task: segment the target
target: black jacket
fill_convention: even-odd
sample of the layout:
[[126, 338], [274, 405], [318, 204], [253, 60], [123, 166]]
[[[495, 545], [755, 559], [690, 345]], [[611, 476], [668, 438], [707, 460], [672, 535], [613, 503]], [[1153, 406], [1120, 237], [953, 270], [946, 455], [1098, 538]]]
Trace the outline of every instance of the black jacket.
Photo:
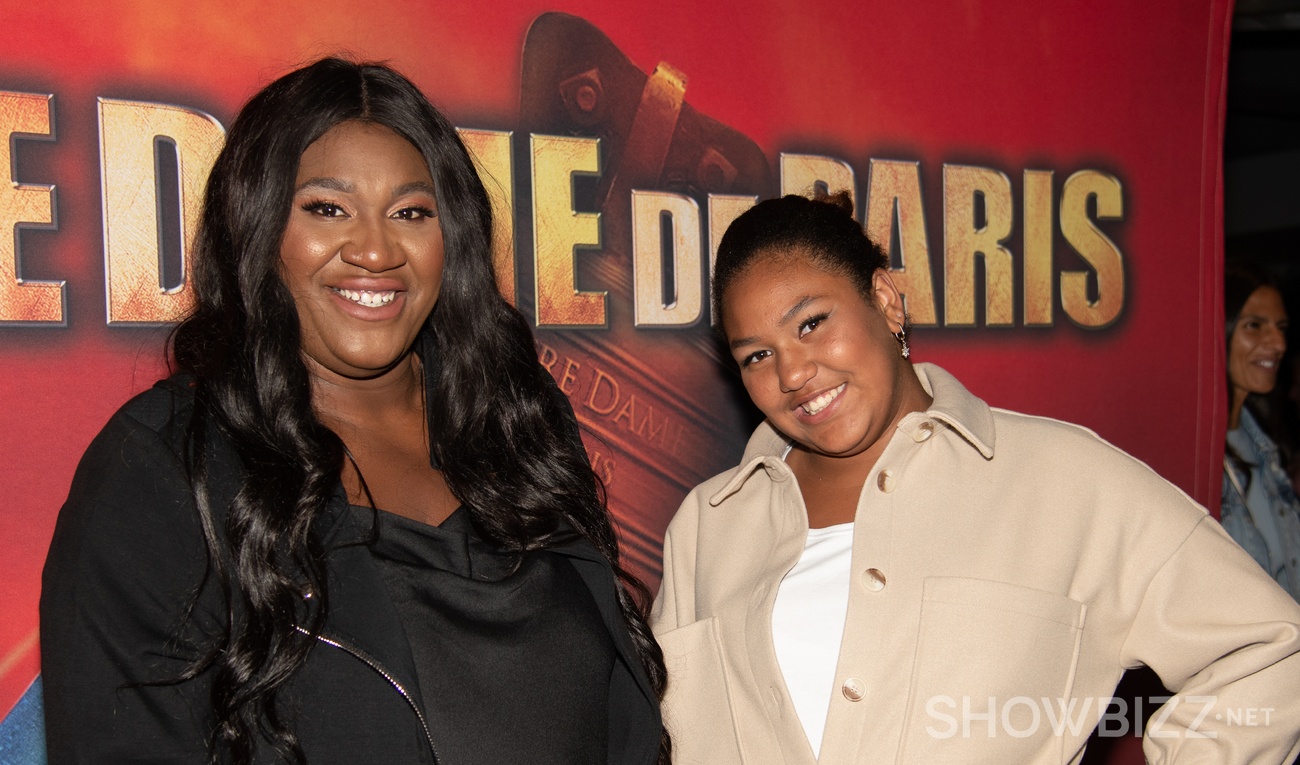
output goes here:
[[[172, 378], [131, 400], [108, 423], [83, 456], [58, 521], [44, 572], [40, 608], [47, 744], [50, 764], [90, 762], [204, 762], [214, 721], [210, 700], [210, 672], [185, 683], [156, 684], [178, 675], [223, 628], [225, 601], [216, 582], [205, 578], [207, 555], [182, 456], [194, 400], [185, 378]], [[280, 707], [300, 738], [309, 763], [433, 763], [436, 721], [425, 722], [412, 690], [416, 672], [398, 615], [389, 599], [379, 568], [364, 545], [333, 546], [349, 527], [342, 488], [317, 523], [328, 553], [329, 610], [319, 643], [281, 693]], [[613, 574], [606, 559], [582, 541], [553, 550], [568, 556], [595, 598], [618, 653], [610, 690], [609, 763], [654, 763], [661, 727], [658, 703], [635, 652], [617, 605]], [[230, 443], [216, 434], [209, 439], [209, 471], [214, 513], [220, 513], [239, 485], [241, 470]], [[258, 761], [274, 761], [269, 745], [259, 746]]]

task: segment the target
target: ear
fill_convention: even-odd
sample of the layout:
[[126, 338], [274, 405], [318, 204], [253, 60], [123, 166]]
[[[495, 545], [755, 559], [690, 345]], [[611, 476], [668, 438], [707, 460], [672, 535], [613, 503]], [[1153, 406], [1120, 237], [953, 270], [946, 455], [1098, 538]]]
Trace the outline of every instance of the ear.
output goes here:
[[873, 276], [872, 289], [875, 304], [882, 313], [891, 324], [896, 323], [901, 327], [905, 321], [903, 298], [893, 281], [887, 269], [882, 268], [876, 270]]

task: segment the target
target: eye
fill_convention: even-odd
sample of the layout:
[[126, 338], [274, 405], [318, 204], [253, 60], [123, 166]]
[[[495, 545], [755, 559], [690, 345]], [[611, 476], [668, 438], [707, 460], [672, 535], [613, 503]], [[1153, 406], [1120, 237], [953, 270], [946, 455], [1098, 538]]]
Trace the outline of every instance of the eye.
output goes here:
[[430, 207], [415, 205], [398, 210], [393, 217], [402, 220], [413, 221], [438, 217], [436, 211]]
[[748, 367], [754, 363], [770, 355], [770, 351], [764, 350], [759, 350], [742, 357], [739, 361], [739, 366], [743, 369]]
[[828, 314], [822, 313], [808, 318], [799, 324], [798, 329], [798, 333], [799, 337], [803, 337], [816, 328], [827, 318]]
[[330, 218], [342, 217], [344, 213], [343, 209], [339, 206], [330, 202], [319, 200], [313, 200], [302, 205], [302, 209], [309, 213], [323, 217]]

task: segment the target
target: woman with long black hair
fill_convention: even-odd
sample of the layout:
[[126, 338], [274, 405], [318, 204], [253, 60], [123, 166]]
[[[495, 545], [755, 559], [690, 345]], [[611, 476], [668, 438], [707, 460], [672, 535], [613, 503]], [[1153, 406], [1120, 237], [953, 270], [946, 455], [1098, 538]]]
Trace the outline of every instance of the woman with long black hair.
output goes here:
[[455, 130], [409, 81], [387, 67], [325, 59], [276, 80], [250, 100], [235, 120], [209, 180], [193, 272], [197, 307], [173, 334], [174, 375], [126, 404], [92, 443], [78, 469], [46, 562], [40, 609], [49, 762], [218, 762], [667, 763], [669, 749], [658, 714], [664, 664], [634, 594], [640, 586], [620, 568], [611, 522], [567, 403], [538, 361], [527, 322], [497, 294], [489, 253], [491, 222], [487, 195]]
[[1300, 601], [1300, 503], [1287, 472], [1273, 425], [1282, 420], [1270, 408], [1266, 397], [1274, 392], [1287, 348], [1288, 315], [1280, 292], [1266, 275], [1242, 262], [1230, 261], [1225, 266], [1224, 305], [1229, 401], [1220, 515], [1225, 530], [1294, 598]]

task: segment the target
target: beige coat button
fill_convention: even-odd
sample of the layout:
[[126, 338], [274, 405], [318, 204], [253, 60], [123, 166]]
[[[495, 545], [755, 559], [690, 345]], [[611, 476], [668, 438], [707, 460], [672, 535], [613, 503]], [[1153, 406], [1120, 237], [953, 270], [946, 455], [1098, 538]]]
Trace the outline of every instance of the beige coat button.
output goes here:
[[876, 592], [883, 590], [886, 585], [886, 578], [883, 572], [876, 568], [869, 568], [864, 572], [863, 577], [865, 586], [871, 591]]
[[842, 692], [845, 698], [853, 702], [860, 701], [865, 695], [865, 685], [861, 679], [850, 677], [845, 680], [842, 687]]
[[888, 493], [893, 491], [895, 482], [893, 472], [887, 469], [882, 471], [878, 474], [877, 483], [878, 487], [881, 492]]
[[919, 425], [914, 437], [917, 442], [921, 442], [930, 438], [933, 434], [934, 430], [934, 426], [933, 422], [927, 421]]

